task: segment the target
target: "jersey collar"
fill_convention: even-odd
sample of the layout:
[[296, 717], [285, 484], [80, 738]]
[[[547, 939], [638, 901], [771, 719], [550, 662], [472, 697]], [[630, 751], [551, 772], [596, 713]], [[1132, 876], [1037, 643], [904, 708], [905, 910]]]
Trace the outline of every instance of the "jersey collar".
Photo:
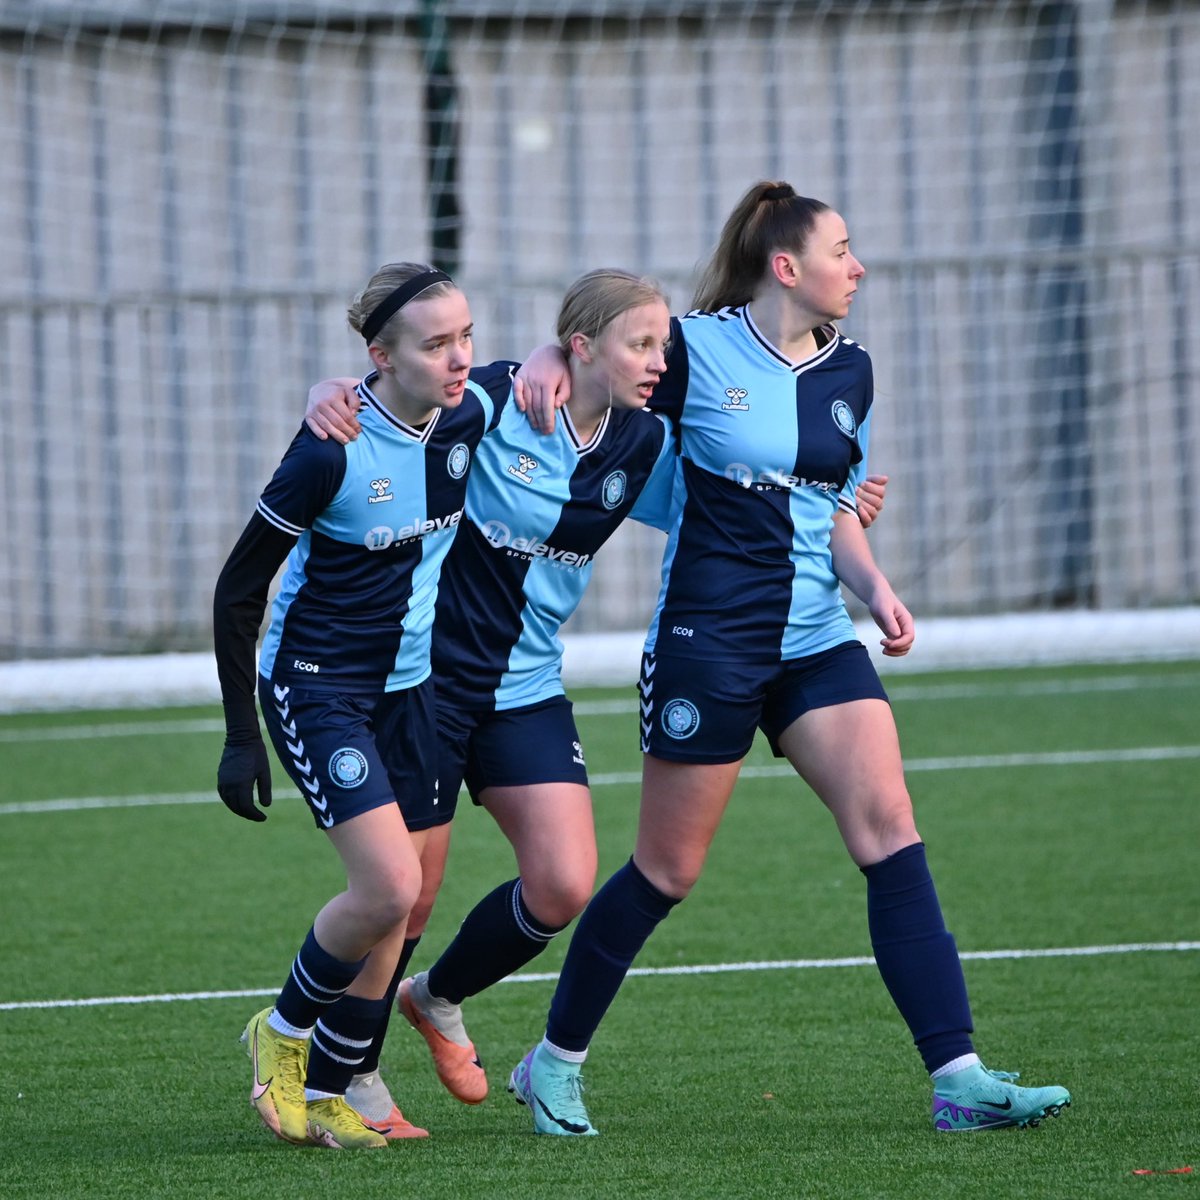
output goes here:
[[560, 412], [570, 442], [581, 458], [599, 447], [606, 431], [612, 415], [611, 407], [605, 411], [595, 431], [586, 444], [581, 443], [579, 435], [570, 417], [569, 410], [564, 407]]
[[378, 378], [378, 371], [373, 371], [358, 384], [356, 392], [365, 406], [376, 412], [387, 425], [405, 436], [422, 443], [429, 440], [441, 414], [442, 409], [435, 409], [433, 416], [420, 430], [404, 422], [394, 415], [371, 390], [371, 383]]
[[840, 331], [831, 323], [819, 327], [827, 340], [814, 354], [801, 361], [792, 360], [769, 341], [755, 323], [746, 304], [738, 311], [745, 333], [773, 360], [785, 366], [798, 376], [824, 361], [834, 353], [841, 339]]

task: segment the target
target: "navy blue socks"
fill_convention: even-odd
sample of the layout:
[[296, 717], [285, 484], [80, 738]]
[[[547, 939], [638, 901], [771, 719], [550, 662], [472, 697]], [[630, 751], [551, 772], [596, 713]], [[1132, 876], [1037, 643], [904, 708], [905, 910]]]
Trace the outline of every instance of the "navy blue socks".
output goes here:
[[585, 908], [571, 941], [550, 1009], [546, 1040], [554, 1046], [569, 1052], [585, 1051], [638, 953], [655, 929], [679, 901], [662, 893], [648, 880], [631, 860], [606, 882]]
[[309, 1090], [337, 1095], [344, 1095], [353, 1076], [364, 1073], [364, 1062], [389, 1003], [387, 999], [369, 999], [347, 994], [334, 1006], [322, 1014], [316, 1024], [310, 1046], [306, 1085]]
[[929, 872], [923, 843], [915, 843], [862, 870], [867, 880], [868, 923], [873, 951], [881, 975], [930, 1072], [960, 1056], [974, 1052], [970, 1035], [973, 1029], [965, 982], [954, 939], [946, 929], [934, 884]]
[[383, 999], [384, 1004], [371, 1045], [355, 1074], [370, 1074], [378, 1069], [383, 1046], [389, 1026], [390, 1019], [396, 994], [420, 939], [419, 935], [404, 941], [397, 967]]
[[366, 958], [350, 963], [333, 958], [317, 942], [311, 927], [305, 941], [294, 961], [288, 978], [275, 1003], [275, 1008], [280, 1017], [291, 1026], [304, 1031], [312, 1029], [320, 1015], [339, 999], [361, 971]]
[[524, 902], [520, 878], [502, 884], [478, 903], [465, 919], [455, 937], [428, 973], [428, 987], [432, 995], [453, 1004], [461, 1004], [465, 998], [477, 994], [507, 976], [539, 955], [553, 937], [566, 926], [546, 926], [534, 916]]

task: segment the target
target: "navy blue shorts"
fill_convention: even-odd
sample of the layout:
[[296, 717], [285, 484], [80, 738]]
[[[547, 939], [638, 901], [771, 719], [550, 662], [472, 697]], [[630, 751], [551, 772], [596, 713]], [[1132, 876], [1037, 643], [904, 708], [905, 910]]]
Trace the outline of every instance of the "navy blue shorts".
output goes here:
[[561, 695], [526, 706], [504, 710], [469, 711], [453, 707], [440, 697], [437, 716], [439, 744], [439, 789], [446, 803], [464, 781], [476, 805], [481, 792], [488, 787], [518, 787], [541, 783], [569, 782], [587, 786], [586, 764], [570, 701]]
[[438, 800], [433, 680], [400, 691], [363, 695], [328, 692], [275, 684], [260, 676], [259, 695], [265, 724], [282, 765], [301, 792], [319, 828], [326, 829], [375, 808], [398, 803], [409, 830], [420, 830], [443, 823], [453, 815], [442, 816]]
[[772, 663], [730, 662], [679, 657], [668, 654], [643, 655], [639, 689], [641, 696], [641, 751], [665, 760], [694, 763], [726, 763], [739, 761], [750, 751], [756, 728], [763, 730], [776, 757], [783, 757], [777, 740], [795, 720], [809, 710], [870, 698], [888, 700], [865, 646], [852, 640], [813, 655]]

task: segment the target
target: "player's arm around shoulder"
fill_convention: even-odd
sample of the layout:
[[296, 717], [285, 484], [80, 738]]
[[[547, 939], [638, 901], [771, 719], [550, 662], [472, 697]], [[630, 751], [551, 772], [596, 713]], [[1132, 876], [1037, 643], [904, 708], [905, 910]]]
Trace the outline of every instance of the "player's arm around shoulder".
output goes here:
[[856, 489], [855, 500], [860, 523], [864, 529], [870, 528], [881, 513], [884, 505], [886, 487], [889, 477], [881, 474], [871, 474], [866, 476]]
[[513, 413], [521, 413], [515, 398], [516, 391], [515, 374], [522, 364], [509, 360], [497, 360], [491, 363], [471, 368], [468, 377], [470, 388], [479, 398], [485, 414], [485, 435], [490, 434], [500, 426], [502, 420], [513, 421]]
[[362, 402], [356, 391], [360, 380], [351, 376], [322, 381], [310, 388], [305, 415], [305, 423], [314, 436], [321, 441], [330, 438], [339, 443], [346, 444], [357, 438], [362, 429], [356, 417]]
[[531, 353], [514, 375], [514, 403], [527, 417], [532, 428], [541, 433], [551, 433], [554, 429], [558, 409], [564, 406], [570, 398], [571, 384], [566, 355], [557, 342], [541, 345]]

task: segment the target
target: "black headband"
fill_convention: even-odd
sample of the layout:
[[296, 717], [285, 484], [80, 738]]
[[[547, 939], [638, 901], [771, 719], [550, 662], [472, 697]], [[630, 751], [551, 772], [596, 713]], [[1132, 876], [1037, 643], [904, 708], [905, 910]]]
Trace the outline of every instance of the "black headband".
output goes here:
[[797, 195], [791, 185], [787, 184], [781, 184], [769, 188], [764, 191], [761, 198], [768, 201], [791, 198]]
[[412, 277], [393, 291], [377, 306], [364, 323], [361, 332], [368, 345], [372, 342], [391, 317], [419, 294], [438, 283], [445, 282], [453, 283], [450, 276], [439, 270], [433, 269]]

